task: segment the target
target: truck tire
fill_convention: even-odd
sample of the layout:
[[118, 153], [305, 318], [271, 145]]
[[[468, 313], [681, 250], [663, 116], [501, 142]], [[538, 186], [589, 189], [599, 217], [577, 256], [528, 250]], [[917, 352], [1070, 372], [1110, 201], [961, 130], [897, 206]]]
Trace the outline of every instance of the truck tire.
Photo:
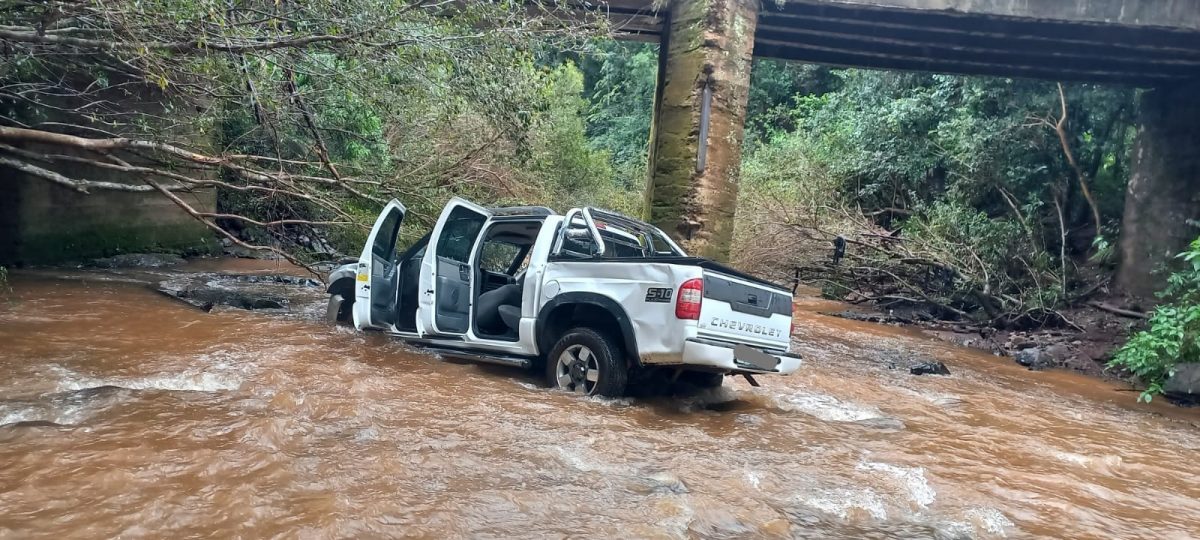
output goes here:
[[622, 397], [626, 389], [629, 373], [618, 341], [590, 328], [579, 327], [569, 330], [562, 336], [546, 358], [547, 379], [550, 386], [574, 392], [581, 395], [591, 395], [609, 397]]

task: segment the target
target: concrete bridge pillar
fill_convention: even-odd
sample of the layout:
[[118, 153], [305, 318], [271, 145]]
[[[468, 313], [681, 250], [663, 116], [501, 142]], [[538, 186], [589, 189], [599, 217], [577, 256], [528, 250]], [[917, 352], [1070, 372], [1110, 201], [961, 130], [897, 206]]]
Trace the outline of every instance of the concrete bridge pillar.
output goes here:
[[1141, 97], [1138, 130], [1133, 152], [1133, 169], [1127, 190], [1120, 242], [1121, 263], [1118, 275], [1118, 286], [1124, 293], [1149, 298], [1165, 284], [1165, 275], [1155, 275], [1154, 270], [1161, 265], [1173, 266], [1178, 263], [1172, 258], [1200, 234], [1200, 99], [1200, 82], [1146, 91]]
[[755, 31], [759, 6], [759, 0], [671, 0], [660, 49], [660, 62], [648, 160], [647, 211], [649, 220], [675, 238], [690, 254], [722, 260], [728, 257], [732, 236]]

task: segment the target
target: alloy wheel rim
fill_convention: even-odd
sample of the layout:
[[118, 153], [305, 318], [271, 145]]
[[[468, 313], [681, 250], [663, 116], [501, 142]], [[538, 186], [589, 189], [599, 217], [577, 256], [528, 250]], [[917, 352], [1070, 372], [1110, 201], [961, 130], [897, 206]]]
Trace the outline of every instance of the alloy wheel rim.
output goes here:
[[557, 387], [583, 395], [590, 395], [594, 392], [599, 380], [599, 366], [597, 357], [591, 349], [581, 343], [567, 347], [557, 359], [555, 372]]

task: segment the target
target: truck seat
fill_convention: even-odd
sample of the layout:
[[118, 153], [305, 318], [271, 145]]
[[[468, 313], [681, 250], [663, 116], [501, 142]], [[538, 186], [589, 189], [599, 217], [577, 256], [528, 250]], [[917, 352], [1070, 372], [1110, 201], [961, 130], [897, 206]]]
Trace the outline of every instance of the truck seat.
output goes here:
[[[479, 333], [491, 335], [505, 335], [510, 327], [515, 330], [520, 317], [520, 307], [522, 299], [523, 279], [516, 283], [502, 286], [494, 290], [485, 292], [479, 295], [476, 304], [476, 322]], [[515, 308], [516, 318], [511, 326], [505, 319], [502, 309], [505, 307]]]
[[519, 331], [519, 326], [521, 315], [521, 310], [520, 306], [506, 304], [499, 306], [498, 311], [500, 317], [505, 325], [512, 331]]

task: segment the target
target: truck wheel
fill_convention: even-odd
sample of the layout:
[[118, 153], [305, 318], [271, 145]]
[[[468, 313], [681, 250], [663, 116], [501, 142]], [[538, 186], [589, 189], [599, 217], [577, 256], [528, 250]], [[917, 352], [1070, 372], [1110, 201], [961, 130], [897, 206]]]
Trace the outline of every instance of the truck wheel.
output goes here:
[[329, 299], [327, 307], [326, 319], [331, 325], [350, 324], [353, 302], [353, 297], [348, 302], [341, 294], [332, 294]]
[[619, 346], [616, 341], [589, 328], [574, 328], [563, 335], [546, 359], [548, 381], [551, 387], [564, 389], [582, 395], [593, 395], [611, 397], [619, 397], [624, 394], [628, 379], [628, 370]]

